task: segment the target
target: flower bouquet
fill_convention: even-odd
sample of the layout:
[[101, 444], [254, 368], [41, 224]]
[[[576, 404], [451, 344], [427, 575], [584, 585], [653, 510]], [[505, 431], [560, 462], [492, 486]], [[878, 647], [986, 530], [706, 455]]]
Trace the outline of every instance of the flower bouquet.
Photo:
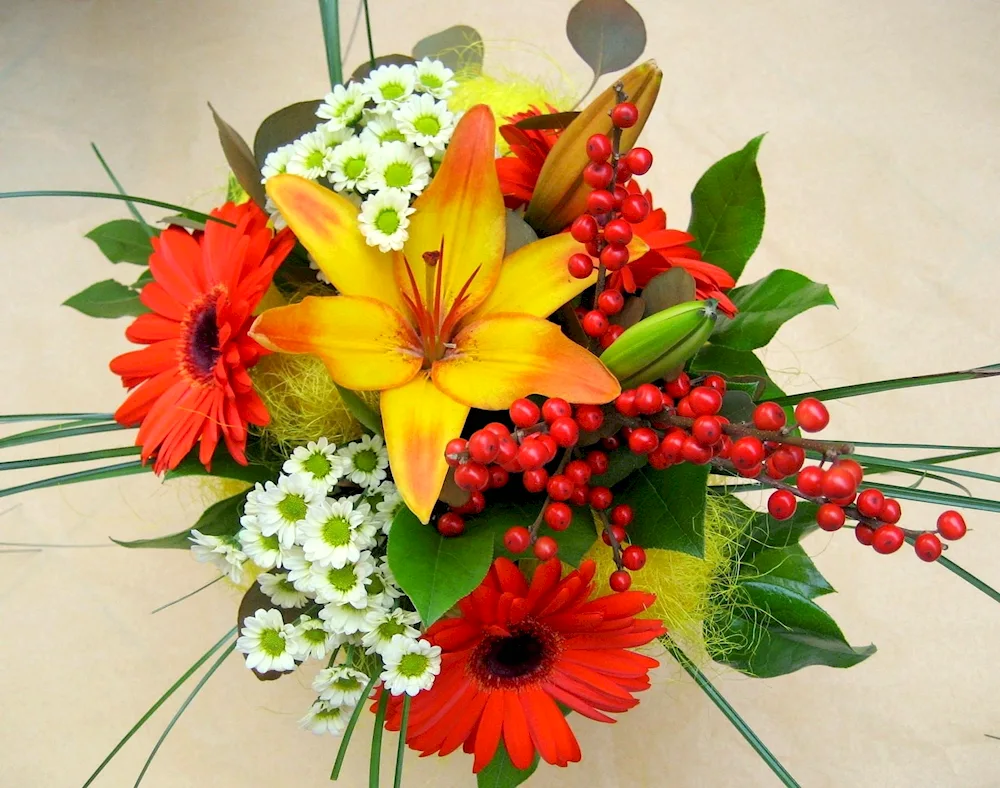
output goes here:
[[[265, 118], [250, 144], [212, 110], [231, 176], [226, 202], [208, 214], [119, 192], [93, 195], [123, 201], [133, 216], [101, 225], [87, 235], [109, 259], [145, 267], [133, 285], [102, 281], [66, 300], [69, 307], [96, 318], [132, 317], [124, 337], [137, 346], [109, 362], [129, 393], [114, 413], [31, 414], [2, 420], [47, 423], [0, 439], [3, 448], [132, 429], [131, 445], [4, 463], [7, 469], [117, 459], [114, 463], [8, 488], [2, 494], [139, 473], [201, 478], [218, 499], [178, 533], [116, 542], [128, 549], [186, 549], [242, 592], [235, 625], [172, 686], [94, 771], [88, 786], [148, 718], [205, 663], [214, 659], [180, 711], [234, 650], [262, 682], [307, 670], [317, 698], [300, 723], [314, 733], [341, 737], [331, 777], [337, 779], [361, 714], [374, 714], [370, 784], [378, 785], [384, 730], [399, 734], [394, 784], [401, 785], [405, 748], [440, 757], [463, 748], [480, 785], [516, 786], [545, 764], [566, 767], [585, 758], [573, 731], [575, 717], [609, 723], [636, 705], [665, 652], [707, 689], [785, 785], [796, 781], [720, 698], [698, 666], [713, 662], [766, 679], [813, 666], [851, 668], [874, 654], [874, 646], [854, 647], [815, 599], [833, 590], [798, 542], [812, 530], [851, 531], [860, 545], [943, 565], [996, 599], [997, 593], [942, 555], [967, 529], [960, 507], [997, 511], [997, 502], [872, 480], [891, 472], [945, 480], [985, 476], [952, 463], [993, 449], [952, 447], [918, 462], [861, 454], [855, 442], [826, 438], [829, 399], [997, 375], [997, 366], [787, 395], [757, 357], [783, 323], [809, 309], [835, 304], [828, 287], [782, 268], [753, 283], [738, 282], [764, 231], [764, 196], [756, 163], [761, 136], [709, 167], [693, 189], [688, 230], [673, 229], [641, 180], [655, 166], [653, 144], [639, 137], [655, 106], [662, 74], [652, 61], [637, 65], [647, 42], [642, 18], [625, 0], [581, 0], [570, 12], [565, 32], [595, 75], [618, 74], [604, 91], [574, 103], [512, 74], [498, 80], [483, 70], [485, 45], [477, 31], [460, 25], [419, 41], [410, 56], [376, 56], [346, 79], [341, 72], [335, 2], [321, 2], [332, 88], [322, 100], [295, 103]], [[907, 521], [900, 500], [939, 504], [932, 522]], [[177, 212], [157, 225], [143, 219], [141, 204]], [[747, 505], [763, 489], [766, 512]]]

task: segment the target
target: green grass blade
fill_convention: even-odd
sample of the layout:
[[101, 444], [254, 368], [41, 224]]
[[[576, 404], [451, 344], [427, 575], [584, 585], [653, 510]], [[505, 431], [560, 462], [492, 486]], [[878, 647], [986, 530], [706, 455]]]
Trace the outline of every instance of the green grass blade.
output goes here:
[[1000, 483], [1000, 477], [979, 472], [941, 465], [944, 461], [932, 463], [927, 462], [898, 460], [863, 455], [853, 454], [852, 458], [865, 465], [873, 465], [899, 471], [924, 474], [942, 473], [996, 483]]
[[132, 737], [165, 702], [216, 652], [236, 633], [237, 628], [235, 627], [229, 631], [214, 645], [199, 658], [147, 711], [139, 720], [117, 744], [85, 782], [82, 788], [88, 788], [115, 756]]
[[319, 0], [319, 5], [326, 55], [329, 79], [332, 87], [343, 83], [342, 61], [340, 43], [339, 6], [338, 0]]
[[206, 683], [235, 649], [236, 645], [235, 640], [210, 667], [199, 681], [171, 719], [152, 749], [135, 782], [134, 787], [138, 788], [159, 749], [174, 726]]
[[356, 705], [348, 724], [344, 731], [336, 759], [330, 777], [330, 781], [336, 781], [339, 777], [352, 735], [364, 707], [378, 679], [378, 673], [370, 678], [364, 690], [362, 697]]
[[[91, 146], [102, 167], [120, 195], [127, 197], [125, 190], [114, 174], [101, 153], [95, 143], [91, 141]], [[126, 199], [126, 203], [129, 211], [133, 217], [143, 228], [146, 234], [151, 238], [157, 234], [147, 222], [130, 199]]]
[[880, 442], [870, 442], [850, 440], [830, 440], [831, 443], [841, 444], [848, 443], [857, 447], [874, 448], [925, 449], [952, 451], [981, 451], [985, 453], [991, 453], [1000, 452], [1000, 447], [969, 446], [955, 445]]
[[372, 738], [369, 773], [369, 788], [379, 788], [380, 766], [380, 760], [385, 721], [390, 693], [384, 688], [377, 705]]
[[876, 485], [862, 483], [861, 488], [877, 487], [888, 497], [901, 498], [907, 500], [937, 504], [948, 507], [971, 509], [993, 512], [1000, 512], [1000, 501], [951, 494], [880, 483]]
[[368, 0], [362, 0], [364, 12], [370, 67], [375, 70], [376, 64], [376, 57], [374, 48]]
[[37, 421], [57, 421], [74, 420], [79, 422], [94, 421], [112, 421], [115, 416], [111, 413], [43, 413], [41, 414], [16, 414], [0, 415], [0, 423], [32, 422]]
[[809, 397], [821, 400], [835, 400], [906, 388], [1000, 376], [1000, 363], [988, 366], [959, 371], [877, 381], [861, 384], [824, 389], [777, 398], [772, 401], [784, 406], [792, 406]]
[[950, 560], [943, 556], [937, 558], [937, 563], [941, 564], [954, 573], [994, 600], [1000, 603], [1000, 593], [984, 582]]
[[230, 222], [187, 208], [170, 203], [152, 199], [114, 193], [74, 190], [28, 190], [13, 192], [0, 192], [0, 199], [40, 197], [75, 197], [105, 199], [126, 202], [132, 202], [172, 210], [188, 218], [203, 222], [213, 221], [230, 226], [234, 226]]
[[101, 468], [86, 470], [49, 478], [8, 488], [0, 489], [0, 498], [34, 490], [88, 481], [92, 481], [147, 472], [151, 471], [151, 466], [145, 466], [138, 462], [126, 462]]
[[151, 611], [151, 614], [155, 614], [189, 598], [204, 590], [223, 579], [226, 575], [220, 575], [207, 583], [188, 593]]
[[140, 454], [142, 447], [129, 446], [124, 447], [39, 458], [0, 462], [0, 471], [82, 462], [126, 456], [134, 456]]
[[58, 439], [126, 429], [130, 429], [114, 422], [107, 424], [100, 423], [90, 424], [79, 424], [70, 422], [64, 425], [58, 425], [31, 430], [19, 433], [0, 439], [0, 448], [7, 448]]
[[668, 635], [661, 639], [669, 652], [691, 677], [750, 745], [784, 785], [790, 788], [799, 788], [799, 785], [746, 723], [691, 660]]
[[394, 788], [401, 788], [402, 784], [402, 775], [405, 756], [405, 749], [407, 728], [411, 702], [412, 698], [409, 694], [404, 694], [399, 739], [397, 746], [396, 763], [394, 779]]

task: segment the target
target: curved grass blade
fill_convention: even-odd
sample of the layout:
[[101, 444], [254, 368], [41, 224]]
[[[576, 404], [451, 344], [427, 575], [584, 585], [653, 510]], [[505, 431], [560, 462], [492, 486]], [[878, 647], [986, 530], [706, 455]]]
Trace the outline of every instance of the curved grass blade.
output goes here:
[[155, 614], [189, 598], [204, 590], [223, 579], [226, 575], [220, 575], [202, 586], [182, 596], [151, 611], [151, 614]]
[[927, 449], [951, 451], [975, 451], [985, 453], [994, 453], [1000, 451], [1000, 447], [969, 446], [933, 444], [903, 443], [881, 442], [870, 442], [850, 440], [832, 440], [829, 442], [841, 444], [849, 443], [857, 447], [871, 448], [875, 447], [879, 448], [918, 449]]
[[0, 489], [0, 498], [33, 490], [87, 481], [91, 481], [148, 472], [151, 470], [151, 466], [146, 466], [139, 462], [126, 462], [101, 468], [86, 470], [49, 478], [4, 489]]
[[789, 788], [800, 788], [799, 784], [781, 764], [747, 724], [691, 660], [668, 635], [660, 639], [670, 653], [726, 717], [729, 721], [751, 746], [782, 783]]
[[380, 761], [385, 719], [387, 711], [388, 701], [390, 693], [384, 689], [379, 699], [376, 710], [372, 739], [369, 772], [369, 788], [379, 788]]
[[86, 423], [70, 422], [65, 424], [35, 429], [19, 433], [0, 439], [0, 448], [5, 448], [58, 439], [126, 429], [130, 429], [115, 422], [109, 423]]
[[338, 0], [319, 0], [320, 13], [328, 70], [331, 88], [343, 83], [342, 62], [340, 43], [339, 10]]
[[363, 709], [365, 703], [368, 699], [378, 679], [377, 672], [369, 681], [364, 690], [361, 699], [356, 706], [342, 736], [341, 742], [335, 762], [330, 777], [330, 781], [336, 781], [339, 777], [352, 735]]
[[113, 547], [116, 545], [107, 543], [91, 544], [75, 544], [53, 543], [33, 543], [11, 542], [0, 542], [0, 546], [55, 549], [61, 548], [68, 549], [94, 549], [99, 548], [104, 549]]
[[942, 464], [945, 460], [933, 463], [888, 459], [864, 455], [852, 454], [851, 457], [862, 464], [876, 466], [894, 471], [918, 473], [923, 474], [942, 473], [996, 483], [1000, 483], [1000, 477], [975, 471], [949, 467]]
[[884, 380], [854, 385], [824, 389], [776, 398], [773, 401], [782, 406], [792, 406], [807, 398], [815, 398], [821, 400], [841, 399], [900, 389], [991, 377], [1000, 375], [1000, 363], [967, 370]]
[[126, 456], [134, 456], [140, 454], [142, 447], [132, 446], [124, 447], [39, 458], [0, 462], [0, 471], [82, 462]]
[[[1000, 501], [971, 497], [962, 496], [946, 493], [916, 489], [900, 486], [880, 483], [876, 487], [890, 497], [942, 505], [948, 507], [965, 508], [993, 512], [1000, 512]], [[866, 489], [875, 485], [863, 484], [860, 489]]]
[[376, 66], [376, 58], [374, 49], [370, 15], [369, 11], [368, 0], [362, 0], [365, 22], [370, 66], [373, 71]]
[[411, 701], [411, 696], [408, 694], [404, 694], [399, 739], [397, 746], [396, 763], [394, 779], [394, 788], [401, 788], [402, 784], [402, 775], [405, 756], [405, 749], [406, 737]]
[[0, 199], [39, 197], [78, 197], [102, 199], [136, 203], [173, 210], [185, 217], [203, 222], [212, 221], [234, 227], [232, 223], [204, 213], [163, 201], [122, 194], [76, 190], [26, 190], [14, 192], [0, 192]]
[[216, 652], [236, 633], [238, 628], [234, 627], [196, 661], [148, 710], [117, 744], [85, 782], [82, 788], [88, 788], [113, 758], [132, 737], [165, 702]]
[[111, 413], [44, 413], [42, 414], [16, 414], [0, 415], [0, 423], [8, 423], [42, 421], [57, 421], [74, 420], [79, 422], [94, 421], [112, 421], [115, 416]]
[[[91, 146], [102, 167], [120, 195], [128, 197], [125, 190], [112, 171], [104, 158], [95, 143], [91, 142]], [[140, 213], [131, 199], [127, 199], [126, 203], [129, 211], [133, 217], [142, 227], [148, 237], [152, 238], [157, 234]]]
[[[999, 592], [949, 559], [944, 556], [940, 556], [937, 560], [937, 562], [988, 596], [995, 601], [1000, 602], [1000, 592]], [[907, 542], [912, 544], [913, 540], [907, 537]]]
[[210, 667], [199, 681], [171, 719], [154, 746], [134, 784], [134, 788], [138, 788], [160, 747], [176, 723], [199, 692], [216, 671], [235, 649], [236, 645], [235, 640]]

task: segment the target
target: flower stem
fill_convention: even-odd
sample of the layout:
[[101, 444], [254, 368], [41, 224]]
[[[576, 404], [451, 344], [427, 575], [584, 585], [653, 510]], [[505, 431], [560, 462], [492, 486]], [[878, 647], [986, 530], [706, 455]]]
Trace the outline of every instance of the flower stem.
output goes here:
[[372, 740], [369, 774], [369, 788], [379, 788], [380, 762], [384, 725], [390, 693], [383, 686], [383, 691], [379, 699], [376, 710]]
[[330, 777], [330, 781], [336, 781], [339, 777], [347, 752], [352, 735], [365, 704], [378, 680], [377, 671], [370, 679], [364, 690], [361, 698], [355, 708], [343, 734], [338, 752]]
[[399, 739], [397, 747], [396, 762], [394, 781], [394, 788], [401, 788], [402, 784], [402, 775], [405, 756], [405, 747], [409, 713], [412, 697], [408, 694], [404, 694]]

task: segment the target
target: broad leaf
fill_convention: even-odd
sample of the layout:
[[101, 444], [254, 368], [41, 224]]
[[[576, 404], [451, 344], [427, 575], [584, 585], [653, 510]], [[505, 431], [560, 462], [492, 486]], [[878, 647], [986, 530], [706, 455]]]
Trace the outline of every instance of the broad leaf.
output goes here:
[[738, 278], [762, 238], [765, 215], [765, 200], [756, 158], [763, 134], [751, 140], [743, 149], [724, 158], [710, 167], [697, 183], [692, 193], [692, 211], [688, 230], [696, 239], [693, 245], [701, 252], [704, 259], [726, 270], [734, 279]]
[[131, 286], [134, 290], [140, 291], [147, 284], [153, 281], [153, 277], [151, 272], [147, 267]]
[[493, 559], [493, 532], [490, 528], [470, 529], [461, 536], [448, 538], [441, 536], [433, 525], [423, 523], [407, 509], [403, 508], [394, 519], [388, 543], [388, 559], [390, 567], [400, 586], [412, 601], [425, 626], [429, 626], [439, 619], [462, 598], [472, 592], [486, 576]]
[[611, 487], [621, 482], [638, 470], [646, 466], [647, 460], [645, 455], [637, 454], [627, 450], [621, 450], [608, 453], [609, 462], [608, 469], [604, 474], [593, 476], [590, 482], [591, 486], [602, 486]]
[[629, 536], [633, 542], [645, 548], [657, 548], [678, 551], [700, 558], [704, 556], [704, 528], [706, 485], [709, 467], [684, 463], [659, 471], [646, 467], [630, 475], [622, 484], [615, 496], [616, 503], [627, 503], [633, 507], [635, 518], [629, 528]]
[[415, 60], [410, 56], [399, 54], [390, 54], [388, 55], [376, 57], [373, 66], [371, 62], [366, 61], [355, 70], [352, 74], [349, 81], [354, 82], [361, 82], [374, 70], [380, 67], [388, 65], [405, 65], [415, 63]]
[[781, 326], [790, 319], [813, 307], [836, 304], [826, 285], [813, 282], [806, 277], [794, 271], [779, 269], [752, 284], [732, 290], [729, 295], [740, 310], [734, 318], [721, 316], [712, 337], [712, 343], [733, 349], [747, 351], [767, 345]]
[[240, 519], [246, 494], [242, 492], [214, 504], [207, 508], [192, 527], [176, 533], [160, 537], [129, 541], [112, 539], [118, 545], [130, 548], [167, 549], [189, 549], [191, 545], [190, 536], [193, 529], [206, 535], [215, 536], [233, 536], [240, 530]]
[[530, 767], [524, 770], [517, 769], [511, 762], [502, 740], [494, 757], [481, 772], [477, 774], [477, 788], [515, 788], [525, 782], [537, 769], [540, 759], [537, 752]]
[[653, 277], [642, 291], [642, 297], [645, 303], [644, 315], [648, 316], [680, 304], [696, 300], [696, 286], [694, 278], [688, 272], [681, 268], [672, 268]]
[[809, 599], [835, 591], [818, 570], [812, 560], [798, 543], [784, 548], [769, 548], [762, 550], [743, 566], [746, 570], [747, 577], [752, 577], [754, 572], [759, 574], [760, 579], [772, 585], [785, 588]]
[[739, 388], [738, 384], [730, 387], [723, 396], [723, 402], [719, 413], [732, 423], [747, 422], [751, 421], [755, 407], [754, 401], [749, 393]]
[[757, 356], [751, 351], [740, 351], [709, 343], [704, 346], [690, 363], [689, 371], [703, 373], [715, 372], [730, 380], [745, 381], [743, 382], [759, 381], [763, 386], [754, 385], [754, 389], [761, 389], [754, 394], [755, 401], [762, 401], [784, 396], [784, 392], [771, 380], [765, 368]]
[[372, 434], [382, 434], [382, 426], [380, 414], [370, 406], [355, 392], [335, 384], [338, 392], [347, 409], [354, 418]]
[[211, 476], [244, 481], [252, 484], [258, 482], [273, 481], [277, 476], [281, 465], [271, 466], [261, 463], [251, 463], [245, 466], [238, 463], [228, 454], [224, 447], [219, 447], [211, 462], [211, 470], [206, 469], [198, 459], [197, 451], [193, 451], [173, 469], [166, 472], [165, 477], [167, 479], [189, 476]]
[[[509, 553], [504, 546], [503, 539], [507, 529], [517, 525], [530, 527], [538, 515], [542, 502], [537, 499], [533, 501], [521, 503], [508, 501], [489, 504], [482, 515], [468, 521], [467, 526], [470, 532], [480, 528], [488, 528], [493, 534], [495, 555], [515, 559], [525, 557]], [[572, 507], [573, 517], [568, 528], [560, 533], [547, 528], [543, 532], [554, 539], [559, 546], [558, 557], [562, 562], [574, 566], [578, 566], [583, 557], [597, 539], [596, 527], [589, 508], [585, 507]]]
[[100, 318], [118, 318], [128, 316], [138, 316], [150, 310], [139, 301], [139, 292], [113, 279], [108, 279], [96, 283], [67, 299], [63, 304], [91, 317]]
[[417, 61], [426, 57], [442, 61], [446, 66], [456, 72], [465, 71], [477, 74], [481, 69], [484, 57], [484, 45], [482, 37], [478, 31], [468, 25], [456, 25], [422, 39], [413, 46], [412, 54]]
[[566, 25], [566, 34], [575, 51], [593, 70], [595, 78], [630, 66], [641, 56], [646, 44], [646, 29], [641, 16], [626, 0], [580, 0], [569, 12]]
[[111, 220], [91, 230], [85, 237], [95, 242], [101, 251], [110, 262], [115, 263], [126, 262], [146, 266], [153, 251], [147, 231], [140, 222], [128, 219]]
[[261, 180], [261, 174], [253, 153], [247, 143], [237, 131], [219, 116], [213, 106], [209, 103], [223, 152], [233, 174], [239, 183], [257, 205], [263, 207], [266, 201], [266, 197]]
[[283, 108], [268, 116], [261, 124], [256, 133], [253, 144], [254, 156], [258, 170], [263, 167], [265, 156], [281, 147], [293, 142], [305, 134], [315, 130], [319, 122], [316, 112], [322, 102], [317, 100], [299, 102]]
[[818, 528], [815, 518], [819, 506], [810, 502], [800, 501], [793, 516], [783, 521], [776, 520], [765, 512], [753, 512], [734, 496], [727, 495], [726, 506], [735, 510], [740, 517], [750, 516], [751, 520], [746, 530], [745, 535], [739, 546], [741, 560], [749, 561], [760, 552], [767, 548], [781, 549], [797, 544], [805, 536]]

